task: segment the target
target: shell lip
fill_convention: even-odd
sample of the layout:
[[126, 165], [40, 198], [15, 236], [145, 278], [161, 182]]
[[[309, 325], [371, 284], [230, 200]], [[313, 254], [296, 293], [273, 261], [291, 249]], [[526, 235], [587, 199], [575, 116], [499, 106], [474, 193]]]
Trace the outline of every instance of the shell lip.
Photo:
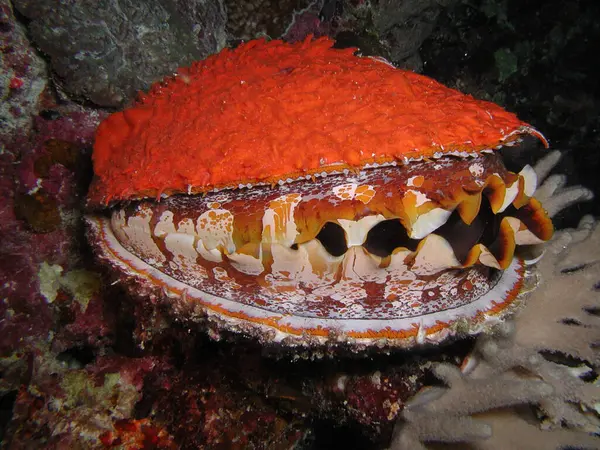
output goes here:
[[478, 297], [473, 301], [459, 307], [452, 307], [426, 315], [391, 318], [349, 319], [298, 316], [280, 311], [267, 310], [256, 305], [241, 304], [232, 299], [202, 291], [172, 278], [144, 262], [124, 249], [112, 233], [108, 219], [98, 216], [87, 216], [89, 238], [100, 257], [108, 262], [120, 275], [128, 280], [126, 286], [134, 292], [145, 296], [151, 293], [171, 304], [174, 314], [181, 319], [200, 318], [220, 330], [229, 331], [256, 338], [262, 342], [285, 347], [299, 348], [349, 348], [359, 352], [369, 348], [410, 348], [438, 343], [452, 337], [459, 337], [478, 333], [501, 321], [503, 317], [512, 312], [521, 299], [526, 271], [524, 262], [516, 256], [506, 270], [496, 272], [493, 288]]
[[528, 125], [524, 124], [507, 135], [498, 143], [487, 147], [471, 148], [466, 145], [432, 147], [428, 149], [416, 149], [401, 156], [392, 156], [366, 159], [355, 165], [344, 162], [332, 163], [315, 168], [268, 177], [237, 180], [233, 182], [221, 184], [188, 185], [180, 187], [168, 187], [161, 190], [146, 190], [135, 192], [123, 192], [117, 195], [108, 195], [110, 189], [102, 179], [95, 174], [87, 198], [87, 207], [91, 211], [113, 206], [123, 202], [153, 199], [157, 201], [175, 195], [190, 195], [203, 194], [228, 190], [247, 189], [263, 186], [275, 186], [333, 175], [355, 173], [366, 170], [392, 166], [401, 166], [430, 159], [434, 160], [445, 157], [474, 158], [500, 149], [504, 146], [513, 146], [521, 142], [522, 136], [527, 135], [535, 137], [548, 149], [549, 143], [542, 133]]

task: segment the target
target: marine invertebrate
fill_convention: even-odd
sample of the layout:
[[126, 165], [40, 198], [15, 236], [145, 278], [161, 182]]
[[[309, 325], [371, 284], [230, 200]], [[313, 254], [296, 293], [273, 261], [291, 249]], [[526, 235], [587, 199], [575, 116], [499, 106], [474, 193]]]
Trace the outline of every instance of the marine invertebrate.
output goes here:
[[177, 76], [158, 84], [133, 107], [110, 117], [99, 127], [94, 152], [95, 179], [90, 190], [90, 236], [101, 257], [137, 283], [133, 290], [172, 299], [173, 308], [180, 317], [207, 319], [221, 328], [248, 333], [268, 342], [310, 346], [346, 344], [356, 350], [374, 345], [407, 347], [440, 340], [458, 333], [477, 333], [504, 315], [523, 292], [524, 259], [515, 253], [517, 246], [540, 243], [552, 237], [552, 225], [538, 200], [531, 197], [536, 187], [536, 174], [528, 165], [519, 173], [508, 172], [494, 149], [515, 145], [526, 135], [544, 137], [514, 115], [491, 103], [479, 101], [416, 74], [397, 69], [381, 59], [354, 56], [355, 49], [336, 50], [329, 39], [293, 43], [254, 41], [181, 70]]
[[[427, 387], [411, 399], [402, 413], [391, 448], [397, 450], [427, 448], [425, 444], [434, 442], [469, 443], [470, 449], [522, 448], [524, 441], [532, 448], [554, 448], [559, 447], [598, 448], [599, 440], [587, 433], [598, 433], [596, 404], [600, 399], [600, 389], [594, 379], [597, 375], [599, 357], [596, 345], [600, 338], [598, 319], [598, 296], [600, 229], [594, 219], [588, 216], [582, 219], [577, 229], [560, 230], [546, 247], [546, 255], [539, 263], [539, 275], [534, 272], [531, 276], [541, 278], [540, 286], [511, 320], [505, 322], [488, 334], [479, 337], [473, 353], [460, 368], [448, 363], [436, 365], [434, 372], [448, 387]], [[551, 215], [576, 202], [592, 199], [592, 192], [580, 186], [565, 187], [565, 175], [547, 175], [560, 157], [560, 152], [552, 152], [534, 167], [539, 179], [547, 179], [535, 193], [544, 199]], [[559, 355], [565, 355], [572, 359], [569, 368]], [[529, 405], [536, 409], [518, 409], [518, 405]]]

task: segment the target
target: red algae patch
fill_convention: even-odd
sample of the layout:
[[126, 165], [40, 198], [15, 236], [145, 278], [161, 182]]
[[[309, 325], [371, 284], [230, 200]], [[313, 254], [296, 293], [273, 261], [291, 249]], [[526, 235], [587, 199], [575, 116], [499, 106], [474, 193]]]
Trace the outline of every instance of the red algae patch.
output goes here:
[[237, 187], [241, 184], [265, 182], [270, 183], [306, 175], [459, 151], [477, 152], [516, 140], [519, 134], [534, 132], [513, 114], [492, 103], [478, 100], [446, 87], [427, 77], [395, 68], [380, 59], [355, 56], [356, 49], [333, 49], [333, 40], [323, 38], [291, 44], [277, 41], [252, 41], [179, 70], [177, 75], [157, 84], [132, 107], [112, 115], [99, 126], [94, 151], [95, 178], [90, 193], [90, 203], [95, 204], [183, 192], [196, 193], [224, 187]]

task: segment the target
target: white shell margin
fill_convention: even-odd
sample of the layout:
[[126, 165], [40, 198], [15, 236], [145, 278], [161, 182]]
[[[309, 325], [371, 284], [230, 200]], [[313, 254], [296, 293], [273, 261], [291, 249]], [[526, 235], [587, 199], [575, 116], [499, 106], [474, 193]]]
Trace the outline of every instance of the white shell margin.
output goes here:
[[[184, 311], [192, 309], [195, 316], [200, 313], [220, 328], [252, 335], [264, 342], [279, 343], [288, 346], [311, 347], [345, 345], [359, 350], [368, 347], [387, 347], [410, 348], [418, 345], [438, 343], [453, 335], [470, 335], [478, 333], [501, 321], [505, 315], [513, 309], [508, 305], [498, 313], [494, 311], [498, 304], [504, 303], [510, 296], [515, 296], [515, 288], [523, 282], [524, 264], [521, 259], [515, 257], [509, 267], [501, 273], [493, 289], [467, 305], [416, 317], [403, 317], [389, 320], [371, 319], [331, 319], [285, 315], [210, 294], [185, 284], [159, 271], [131, 253], [122, 246], [112, 232], [109, 219], [98, 216], [86, 216], [91, 240], [102, 258], [127, 277], [133, 278], [140, 287], [162, 291], [163, 296], [172, 300], [174, 309]], [[387, 331], [395, 333], [409, 332], [410, 336], [396, 338], [376, 335]], [[327, 335], [320, 335], [307, 331], [317, 329], [328, 331]], [[355, 338], [351, 335], [369, 333], [376, 336]], [[443, 323], [448, 325], [432, 331], [427, 330]], [[517, 304], [520, 295], [516, 295], [511, 304]]]

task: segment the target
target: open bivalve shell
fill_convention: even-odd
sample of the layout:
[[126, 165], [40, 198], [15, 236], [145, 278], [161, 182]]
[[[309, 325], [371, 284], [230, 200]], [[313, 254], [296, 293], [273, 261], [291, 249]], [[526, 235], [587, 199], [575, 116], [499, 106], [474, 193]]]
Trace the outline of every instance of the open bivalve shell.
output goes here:
[[[401, 347], [438, 342], [454, 334], [475, 333], [501, 319], [522, 296], [527, 271], [518, 248], [542, 243], [552, 237], [552, 223], [535, 197], [536, 174], [528, 165], [518, 173], [507, 171], [494, 147], [517, 144], [521, 134], [541, 135], [496, 105], [478, 101], [417, 75], [398, 70], [381, 61], [330, 48], [332, 41], [320, 40], [295, 44], [253, 42], [188, 69], [173, 84], [159, 85], [130, 110], [108, 119], [99, 130], [95, 150], [96, 178], [90, 192], [89, 236], [100, 256], [122, 275], [133, 292], [162, 296], [181, 318], [208, 320], [222, 328], [255, 336], [264, 341], [292, 346]], [[339, 143], [332, 130], [324, 135], [297, 121], [336, 113], [326, 98], [355, 98], [358, 92], [363, 96], [355, 111], [370, 108], [367, 119], [351, 114], [346, 117], [346, 141]], [[300, 109], [308, 118], [287, 106], [289, 85], [311, 91]], [[281, 106], [272, 130], [266, 125], [261, 101]], [[279, 133], [279, 124], [287, 122], [287, 150], [274, 149], [271, 133]], [[231, 89], [215, 89], [209, 81], [226, 84], [231, 77], [243, 79], [238, 97], [231, 97]], [[190, 126], [174, 136], [169, 126], [180, 127], [172, 115], [185, 109]], [[263, 148], [253, 133], [239, 134], [249, 124], [261, 124], [267, 146]], [[395, 137], [391, 141], [371, 126], [378, 113], [389, 121], [382, 127]], [[240, 101], [236, 124], [221, 104]], [[410, 114], [388, 115], [393, 105], [415, 110]], [[164, 124], [163, 100], [170, 101], [171, 122]], [[266, 100], [249, 96], [248, 89], [271, 94]], [[429, 146], [414, 147], [429, 135]], [[246, 155], [252, 148], [257, 159], [251, 162]], [[211, 116], [215, 122], [205, 124], [200, 118]], [[335, 88], [320, 88], [318, 84], [333, 83]], [[188, 159], [185, 170], [181, 167], [182, 154]], [[189, 127], [196, 137], [191, 149]], [[229, 163], [230, 171], [215, 169]], [[331, 72], [327, 59], [338, 69]]]

